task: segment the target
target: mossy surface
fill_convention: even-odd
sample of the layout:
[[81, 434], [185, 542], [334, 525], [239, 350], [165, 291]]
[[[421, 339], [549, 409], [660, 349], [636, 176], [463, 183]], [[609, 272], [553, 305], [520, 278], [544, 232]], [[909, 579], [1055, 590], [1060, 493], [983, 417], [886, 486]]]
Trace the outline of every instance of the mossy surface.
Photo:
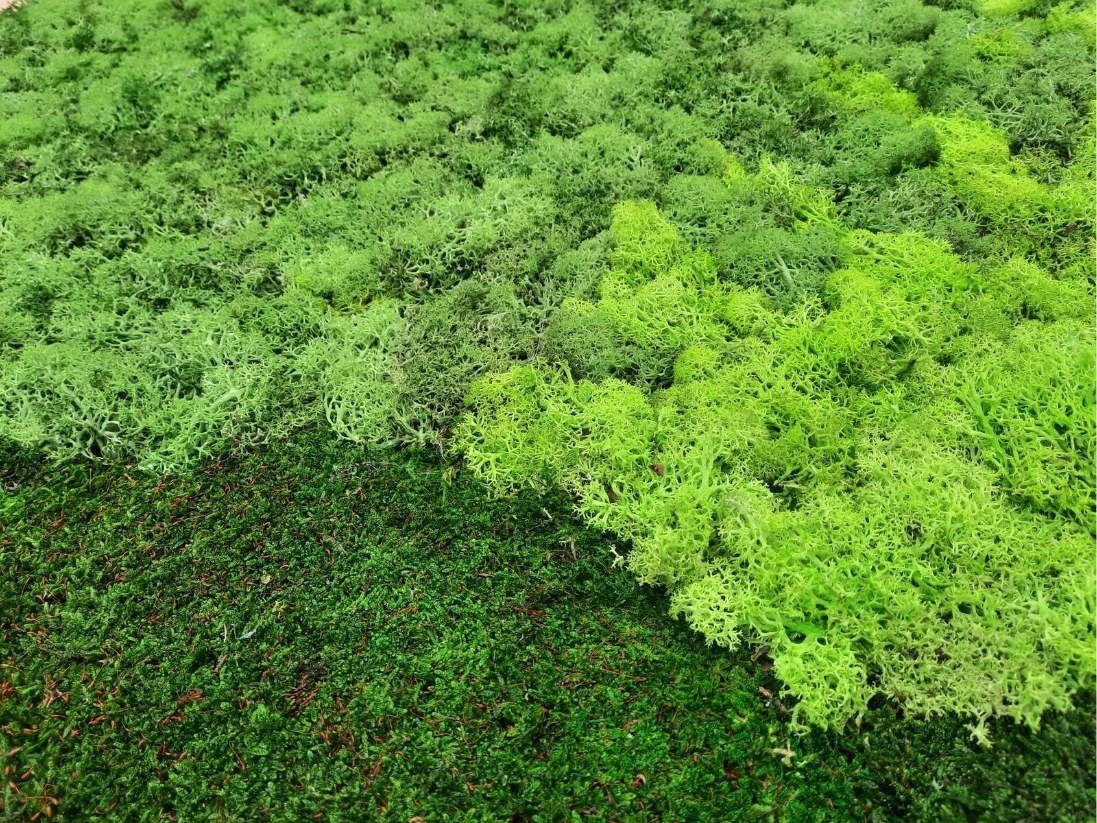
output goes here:
[[[1088, 819], [1094, 805], [1092, 686], [1094, 11], [1091, 0], [696, 0], [486, 2], [211, 0], [33, 0], [0, 15], [0, 639], [1, 817], [252, 817], [423, 820]], [[464, 472], [453, 435], [516, 387], [526, 392], [469, 463], [502, 486], [534, 479], [542, 493], [491, 501]], [[727, 652], [665, 616], [667, 598], [611, 565], [621, 555], [645, 578], [677, 586], [673, 605], [717, 641], [762, 641], [777, 617], [790, 644]], [[617, 534], [591, 533], [567, 515], [561, 485], [574, 492], [588, 520]], [[909, 619], [925, 611], [958, 639], [948, 650]], [[803, 563], [765, 564], [754, 543], [771, 538]], [[551, 388], [565, 413], [527, 427]], [[954, 549], [968, 599], [945, 576]], [[518, 435], [507, 465], [483, 457]], [[898, 706], [945, 714], [896, 721]], [[833, 576], [867, 568], [863, 586]], [[806, 731], [793, 717], [844, 728]], [[989, 752], [968, 740], [972, 716]], [[666, 494], [680, 474], [703, 480]], [[842, 642], [818, 643], [823, 622]], [[1042, 724], [1036, 733], [994, 713]]]
[[[136, 461], [152, 472], [203, 460], [229, 443], [251, 444], [326, 417], [341, 435], [359, 442], [437, 444], [446, 438], [474, 378], [548, 353], [570, 359], [562, 331], [573, 300], [590, 299], [605, 268], [612, 208], [625, 200], [653, 199], [687, 242], [712, 254], [718, 277], [761, 289], [783, 309], [818, 294], [843, 257], [826, 225], [789, 234], [791, 213], [766, 191], [734, 191], [713, 183], [735, 157], [752, 170], [766, 167], [823, 191], [849, 229], [926, 233], [973, 259], [1008, 246], [1057, 276], [1092, 279], [1092, 4], [850, 3], [773, 4], [762, 2], [536, 2], [513, 7], [481, 2], [294, 3], [180, 0], [163, 9], [132, 1], [38, 0], [0, 16], [0, 436], [57, 457]], [[595, 371], [621, 371], [609, 349]], [[563, 318], [547, 337], [548, 320], [563, 307]], [[650, 377], [655, 361], [629, 365]]]
[[736, 820], [1087, 820], [1094, 802], [1094, 726], [1088, 705], [1047, 717], [1038, 734], [1009, 722], [993, 722], [994, 749], [981, 749], [956, 719], [900, 720], [889, 706], [871, 710], [850, 734], [793, 735], [768, 656], [719, 651], [666, 613], [664, 596], [614, 565], [613, 543], [575, 520], [562, 499], [533, 494], [492, 500], [469, 474], [454, 474], [430, 452], [364, 452], [325, 434], [307, 434], [179, 477], [147, 478], [117, 469], [5, 476], [0, 508], [0, 750], [7, 779], [0, 800], [2, 819], [94, 819], [251, 819], [554, 821]]
[[[633, 542], [627, 563], [643, 581], [669, 587], [673, 608], [714, 643], [734, 648], [745, 640], [769, 646], [778, 675], [798, 700], [796, 716], [817, 725], [843, 727], [879, 695], [926, 716], [954, 710], [973, 718], [973, 734], [986, 741], [985, 718], [1001, 714], [1036, 726], [1044, 712], [1094, 683], [1094, 512], [1095, 368], [1092, 288], [1086, 281], [1053, 277], [1020, 256], [966, 263], [943, 243], [920, 234], [846, 231], [825, 193], [792, 180], [786, 167], [764, 162], [754, 175], [729, 165], [724, 185], [775, 204], [770, 212], [789, 214], [785, 237], [825, 232], [844, 261], [818, 291], [785, 311], [761, 290], [723, 281], [711, 254], [690, 248], [650, 202], [625, 203], [614, 211], [612, 260], [596, 302], [573, 300], [560, 313], [568, 327], [579, 321], [588, 332], [567, 337], [567, 350], [474, 382], [456, 438], [471, 467], [499, 489], [563, 487], [589, 522]], [[992, 176], [1045, 197], [1044, 186], [1014, 169]], [[1034, 215], [1033, 205], [1018, 204], [1018, 214]]]

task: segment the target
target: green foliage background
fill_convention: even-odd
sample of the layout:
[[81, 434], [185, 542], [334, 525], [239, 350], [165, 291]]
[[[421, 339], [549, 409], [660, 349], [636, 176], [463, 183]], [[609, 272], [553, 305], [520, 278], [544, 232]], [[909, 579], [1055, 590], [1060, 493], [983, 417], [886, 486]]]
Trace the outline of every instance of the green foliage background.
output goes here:
[[471, 466], [499, 488], [564, 486], [589, 521], [633, 542], [628, 562], [643, 580], [669, 586], [674, 608], [715, 642], [766, 641], [800, 720], [841, 726], [881, 693], [917, 712], [964, 711], [982, 738], [993, 714], [1033, 723], [1093, 683], [1093, 366], [1094, 4], [1037, 0], [614, 2], [302, 2], [36, 0], [0, 18], [0, 454], [103, 460], [161, 474], [270, 441], [318, 420], [361, 446], [430, 445], [449, 455], [455, 431]]
[[225, 442], [247, 444], [324, 415], [343, 436], [365, 443], [428, 443], [444, 439], [472, 379], [542, 354], [567, 355], [544, 327], [565, 300], [593, 295], [606, 264], [610, 209], [626, 199], [653, 198], [689, 244], [711, 252], [720, 277], [762, 289], [783, 309], [819, 291], [843, 253], [825, 228], [788, 234], [788, 215], [766, 199], [737, 198], [716, 181], [729, 153], [753, 169], [765, 156], [782, 160], [793, 178], [831, 193], [848, 228], [924, 232], [972, 258], [998, 250], [1005, 225], [1015, 250], [1056, 276], [1076, 266], [1091, 269], [1092, 221], [1084, 184], [1072, 203], [1045, 204], [1041, 186], [1010, 170], [1020, 164], [1040, 181], [1089, 180], [1084, 159], [1092, 156], [1092, 5], [1080, 4], [993, 6], [828, 2], [790, 6], [747, 0], [706, 3], [462, 3], [286, 4], [216, 0], [158, 5], [51, 0], [28, 5], [0, 19], [0, 404], [0, 437], [53, 454], [135, 460], [154, 470], [209, 456]]

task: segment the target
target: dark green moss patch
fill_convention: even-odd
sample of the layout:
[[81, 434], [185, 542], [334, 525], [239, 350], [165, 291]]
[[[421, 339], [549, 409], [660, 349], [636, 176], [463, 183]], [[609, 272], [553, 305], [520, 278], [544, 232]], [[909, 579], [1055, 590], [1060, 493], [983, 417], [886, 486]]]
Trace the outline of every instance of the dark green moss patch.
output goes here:
[[1047, 719], [1039, 735], [997, 723], [993, 750], [980, 750], [957, 721], [899, 722], [891, 708], [880, 707], [847, 735], [790, 736], [765, 656], [728, 655], [666, 616], [664, 596], [612, 566], [612, 545], [568, 516], [560, 502], [527, 495], [504, 501], [488, 499], [476, 482], [452, 474], [427, 453], [372, 454], [313, 435], [176, 478], [140, 479], [125, 470], [46, 472], [5, 493], [0, 511], [0, 747], [8, 784], [0, 798], [7, 820], [51, 810], [55, 818], [297, 819], [552, 820], [1085, 820], [1093, 805], [1094, 724], [1090, 707]]

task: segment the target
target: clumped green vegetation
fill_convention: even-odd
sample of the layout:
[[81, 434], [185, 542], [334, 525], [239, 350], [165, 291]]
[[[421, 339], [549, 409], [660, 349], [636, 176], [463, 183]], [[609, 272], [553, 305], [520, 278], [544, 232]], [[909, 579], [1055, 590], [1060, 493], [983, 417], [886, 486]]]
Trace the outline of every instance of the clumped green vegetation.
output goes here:
[[[785, 314], [768, 308], [761, 292], [721, 282], [711, 255], [690, 251], [650, 203], [621, 206], [613, 224], [614, 267], [603, 279], [599, 301], [571, 306], [592, 334], [571, 338], [574, 369], [524, 366], [476, 382], [457, 438], [472, 468], [500, 488], [559, 485], [579, 497], [579, 511], [593, 524], [634, 541], [627, 563], [644, 582], [662, 584], [673, 592], [672, 607], [714, 643], [737, 647], [743, 634], [770, 647], [778, 676], [800, 699], [794, 713], [816, 724], [843, 726], [880, 693], [923, 715], [955, 711], [975, 716], [981, 738], [986, 716], [999, 713], [1036, 726], [1047, 708], [1066, 708], [1075, 689], [1092, 685], [1094, 669], [1094, 361], [1091, 301], [1084, 283], [1057, 281], [1027, 264], [982, 274], [939, 243], [916, 234], [850, 233], [843, 267], [828, 278], [821, 297]], [[838, 230], [821, 196], [786, 182], [772, 167], [752, 177], [733, 169], [729, 186], [769, 189], [779, 180], [794, 220]], [[1024, 306], [1043, 319], [1020, 319]], [[604, 372], [608, 351], [617, 358]]]
[[735, 647], [746, 637], [770, 645], [779, 677], [800, 699], [795, 713], [811, 723], [844, 725], [880, 693], [923, 715], [955, 710], [974, 717], [973, 734], [985, 740], [985, 717], [1001, 713], [1036, 726], [1047, 708], [1064, 708], [1076, 689], [1091, 686], [1094, 674], [1095, 415], [1092, 224], [1093, 150], [1056, 179], [1036, 180], [1028, 163], [1012, 158], [1005, 133], [963, 114], [925, 115], [915, 94], [895, 87], [883, 73], [841, 68], [813, 84], [838, 110], [884, 116], [914, 130], [893, 132], [866, 162], [892, 171], [923, 166], [994, 239], [965, 260], [933, 232], [850, 230], [827, 191], [796, 181], [790, 165], [763, 158], [754, 174], [725, 157], [721, 181], [697, 186], [732, 214], [754, 206], [770, 225], [752, 240], [721, 232], [714, 252], [692, 247], [650, 201], [618, 206], [611, 231], [610, 270], [602, 276], [597, 300], [567, 299], [549, 323], [543, 364], [523, 365], [474, 383], [458, 439], [473, 468], [499, 488], [562, 486], [575, 494], [589, 522], [635, 542], [627, 563], [643, 580], [670, 588], [673, 608], [715, 643]]
[[[1094, 7], [1092, 0], [33, 0], [0, 15], [0, 464], [5, 481], [27, 483], [0, 499], [5, 610], [24, 616], [0, 629], [0, 754], [10, 783], [2, 807], [11, 813], [80, 815], [99, 804], [236, 818], [276, 801], [334, 815], [386, 808], [397, 819], [1005, 819], [1092, 811], [1092, 703], [1095, 661]], [[555, 670], [566, 647], [651, 667], [649, 691], [630, 692], [704, 717], [649, 727], [605, 688], [606, 706], [565, 696]], [[238, 668], [199, 656], [194, 636], [257, 624], [277, 665], [224, 651]], [[491, 701], [464, 684], [459, 637], [475, 636], [479, 670], [507, 672]], [[551, 747], [525, 735], [552, 705], [570, 705], [576, 723]], [[531, 534], [431, 553], [466, 525], [483, 535], [491, 518]], [[527, 576], [580, 605], [531, 622]], [[467, 467], [499, 491], [536, 490], [489, 503], [442, 481]], [[699, 634], [648, 613], [666, 598], [605, 565], [617, 550], [640, 581], [669, 591], [670, 610]], [[981, 742], [1025, 756], [1023, 772], [1005, 772], [974, 752], [962, 724]], [[576, 539], [579, 549], [537, 566], [534, 539]], [[384, 640], [364, 657], [355, 616], [361, 608]], [[599, 533], [578, 537], [559, 507], [568, 499]], [[200, 478], [228, 470], [236, 485], [257, 477], [254, 497]], [[760, 763], [777, 749], [813, 752], [793, 766]], [[493, 727], [469, 707], [515, 703]], [[870, 726], [889, 743], [857, 749], [855, 731]], [[332, 465], [369, 466], [369, 481], [350, 482]], [[252, 522], [248, 545], [217, 532]], [[310, 500], [313, 510], [274, 511], [275, 501]], [[299, 583], [284, 599], [275, 580], [291, 569]], [[154, 487], [188, 486], [172, 507]], [[307, 742], [318, 722], [332, 759]], [[695, 740], [718, 756], [689, 765]], [[330, 720], [367, 694], [352, 722]], [[657, 791], [649, 761], [672, 777]], [[131, 781], [110, 794], [106, 773]]]
[[468, 473], [452, 478], [437, 454], [407, 452], [367, 457], [330, 436], [310, 433], [170, 479], [133, 475], [126, 469], [30, 473], [0, 500], [0, 757], [5, 771], [0, 820], [92, 818], [271, 819], [531, 821], [857, 820], [1028, 819], [1084, 820], [1092, 812], [1094, 725], [1086, 707], [1050, 717], [1038, 735], [1009, 721], [991, 723], [996, 746], [988, 752], [969, 740], [956, 718], [900, 719], [888, 705], [866, 713], [856, 734], [793, 735], [765, 655], [713, 653], [700, 636], [666, 614], [664, 597], [612, 568], [611, 546], [567, 512], [567, 500], [530, 493], [493, 501]]
[[471, 1], [437, 7], [405, 2], [306, 6], [208, 0], [158, 6], [39, 0], [0, 19], [0, 65], [5, 79], [0, 144], [0, 437], [56, 456], [135, 460], [148, 469], [167, 469], [207, 457], [226, 442], [255, 443], [325, 415], [342, 435], [365, 444], [436, 443], [445, 439], [473, 379], [567, 345], [565, 317], [546, 338], [545, 327], [567, 298], [589, 298], [602, 278], [611, 208], [626, 199], [653, 199], [691, 245], [711, 252], [721, 278], [763, 289], [781, 309], [820, 292], [845, 252], [825, 225], [789, 234], [786, 214], [765, 198], [740, 197], [716, 182], [729, 153], [753, 168], [772, 157], [783, 173], [830, 193], [846, 226], [945, 238], [966, 258], [997, 251], [1003, 242], [1054, 276], [1078, 266], [1092, 274], [1092, 5], [1067, 3], [1020, 9], [831, 2], [789, 6], [746, 0], [698, 4], [540, 2], [512, 8]]

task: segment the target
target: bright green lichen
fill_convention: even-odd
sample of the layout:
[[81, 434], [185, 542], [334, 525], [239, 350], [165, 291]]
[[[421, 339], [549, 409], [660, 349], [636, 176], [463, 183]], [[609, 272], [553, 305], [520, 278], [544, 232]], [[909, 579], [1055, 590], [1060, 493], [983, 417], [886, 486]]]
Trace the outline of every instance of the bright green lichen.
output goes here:
[[[893, 234], [914, 231], [947, 243], [966, 260], [1025, 258], [1059, 281], [1093, 280], [1092, 159], [1092, 2], [1025, 3], [1019, 14], [985, 14], [968, 3], [825, 0], [809, 3], [486, 3], [470, 0], [435, 9], [400, 0], [378, 6], [206, 0], [156, 12], [132, 0], [52, 0], [0, 16], [0, 384], [0, 438], [62, 458], [81, 454], [166, 467], [327, 415], [344, 435], [366, 442], [443, 444], [469, 380], [543, 352], [581, 376], [669, 383], [680, 338], [660, 343], [657, 301], [693, 301], [665, 278], [640, 293], [597, 305], [615, 204], [654, 200], [688, 247], [711, 254], [710, 276], [757, 291], [783, 311], [823, 297], [828, 279], [849, 257], [835, 224]], [[368, 357], [347, 327], [365, 328], [396, 310], [400, 319]], [[281, 325], [263, 311], [263, 331], [246, 325], [259, 300], [288, 309]], [[630, 282], [648, 263], [620, 261], [616, 275]], [[210, 327], [217, 346], [193, 342]], [[671, 238], [651, 234], [652, 254]]]
[[[456, 437], [472, 469], [501, 489], [554, 483], [573, 493], [586, 520], [633, 541], [627, 564], [643, 581], [668, 586], [674, 610], [715, 643], [733, 646], [745, 639], [769, 645], [778, 676], [800, 699], [794, 712], [803, 722], [841, 726], [879, 692], [922, 715], [954, 710], [971, 717], [980, 737], [987, 717], [1002, 714], [1035, 726], [1044, 710], [1064, 707], [1093, 674], [1094, 399], [1091, 290], [1018, 260], [983, 266], [962, 261], [943, 243], [915, 234], [843, 233], [844, 265], [828, 277], [822, 295], [786, 312], [775, 311], [763, 295], [719, 277], [709, 254], [688, 250], [649, 204], [631, 203], [615, 211], [613, 268], [603, 279], [600, 300], [564, 308], [568, 328], [586, 327], [587, 336], [570, 337], [566, 369], [530, 364], [475, 382]], [[770, 165], [753, 176], [732, 165], [728, 186], [752, 185], [783, 198], [792, 233], [820, 224], [842, 231], [822, 197]], [[987, 151], [988, 185], [1016, 185], [997, 153]]]

